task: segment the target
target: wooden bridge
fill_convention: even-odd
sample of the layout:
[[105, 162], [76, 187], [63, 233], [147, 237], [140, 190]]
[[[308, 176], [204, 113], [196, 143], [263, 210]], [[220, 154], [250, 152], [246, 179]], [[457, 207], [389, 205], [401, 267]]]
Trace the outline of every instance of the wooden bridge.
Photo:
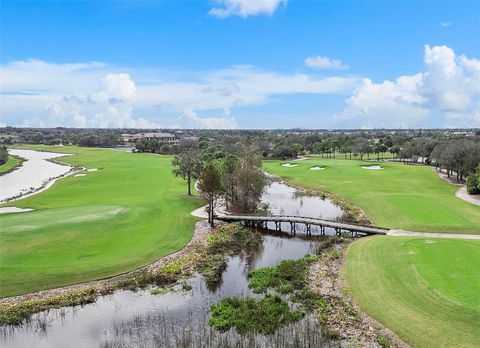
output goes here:
[[297, 224], [305, 225], [305, 232], [310, 235], [311, 233], [311, 226], [319, 226], [321, 235], [325, 235], [325, 228], [328, 227], [335, 229], [336, 235], [349, 234], [353, 237], [356, 237], [366, 235], [386, 235], [389, 229], [370, 226], [366, 226], [346, 223], [335, 221], [316, 218], [294, 216], [272, 215], [268, 216], [246, 215], [230, 215], [222, 214], [214, 217], [219, 220], [227, 222], [239, 222], [248, 227], [267, 228], [267, 223], [275, 223], [275, 231], [281, 231], [281, 223], [289, 223], [290, 227], [291, 233], [296, 233]]

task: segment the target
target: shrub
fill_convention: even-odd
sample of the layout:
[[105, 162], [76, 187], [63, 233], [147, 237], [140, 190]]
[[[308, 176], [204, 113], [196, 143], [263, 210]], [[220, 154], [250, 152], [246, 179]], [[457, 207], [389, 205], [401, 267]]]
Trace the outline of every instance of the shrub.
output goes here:
[[387, 348], [394, 347], [394, 345], [391, 340], [387, 337], [382, 335], [378, 335], [376, 338], [377, 343], [382, 347]]
[[303, 313], [299, 311], [292, 311], [289, 307], [287, 302], [283, 300], [279, 295], [267, 295], [260, 299], [235, 297], [224, 299], [218, 303], [211, 306], [211, 317], [208, 323], [219, 330], [225, 331], [234, 326], [240, 334], [248, 332], [256, 332], [266, 334], [275, 332], [280, 326], [285, 325], [303, 318]]
[[479, 184], [479, 179], [476, 173], [473, 173], [469, 175], [467, 179], [466, 186], [467, 192], [471, 195], [479, 194], [480, 192], [480, 190], [478, 186]]

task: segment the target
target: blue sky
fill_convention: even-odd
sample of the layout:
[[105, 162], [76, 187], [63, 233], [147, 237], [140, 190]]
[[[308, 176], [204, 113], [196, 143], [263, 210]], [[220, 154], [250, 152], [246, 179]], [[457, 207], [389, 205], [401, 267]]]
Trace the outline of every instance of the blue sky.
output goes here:
[[480, 127], [480, 2], [347, 1], [224, 0], [220, 1], [118, 1], [81, 2], [63, 1], [1, 2], [0, 70], [1, 74], [1, 121], [2, 125], [102, 127], [280, 128], [465, 127]]

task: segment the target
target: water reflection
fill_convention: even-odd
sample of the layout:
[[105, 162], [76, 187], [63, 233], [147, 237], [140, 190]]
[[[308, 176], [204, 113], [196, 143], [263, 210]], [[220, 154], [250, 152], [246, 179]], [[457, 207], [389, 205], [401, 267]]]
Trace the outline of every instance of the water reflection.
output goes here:
[[[243, 254], [229, 257], [227, 267], [222, 276], [221, 283], [212, 288], [198, 275], [186, 281], [193, 289], [189, 291], [182, 290], [182, 285], [177, 285], [175, 291], [161, 295], [151, 295], [148, 290], [136, 291], [118, 291], [113, 294], [99, 298], [97, 302], [83, 307], [65, 308], [35, 314], [29, 322], [18, 328], [1, 328], [3, 335], [1, 341], [2, 347], [163, 347], [174, 346], [223, 347], [234, 346], [239, 347], [324, 346], [337, 345], [323, 337], [317, 324], [312, 317], [305, 318], [298, 322], [283, 328], [273, 335], [237, 335], [234, 329], [223, 334], [211, 329], [208, 323], [208, 310], [210, 305], [227, 296], [255, 296], [248, 287], [248, 272], [253, 269], [276, 264], [284, 259], [299, 258], [314, 251], [319, 239], [315, 236], [292, 235], [282, 232], [265, 231], [265, 236], [259, 247], [250, 254]], [[264, 195], [263, 200], [269, 203], [272, 213], [278, 214], [282, 208], [286, 214], [327, 218], [334, 218], [342, 213], [340, 209], [329, 202], [313, 197], [293, 197], [294, 190], [280, 183], [273, 183]]]

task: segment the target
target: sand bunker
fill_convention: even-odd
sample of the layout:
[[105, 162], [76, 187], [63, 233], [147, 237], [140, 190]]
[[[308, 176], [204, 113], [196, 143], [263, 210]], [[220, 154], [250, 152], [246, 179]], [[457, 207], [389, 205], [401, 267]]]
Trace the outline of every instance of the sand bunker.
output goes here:
[[83, 177], [87, 175], [88, 174], [75, 174], [74, 177]]
[[7, 151], [12, 155], [18, 156], [25, 159], [21, 167], [13, 171], [0, 176], [0, 202], [10, 201], [34, 194], [48, 188], [59, 178], [69, 174], [74, 168], [68, 165], [61, 165], [48, 160], [69, 155], [69, 154], [36, 151], [32, 150], [15, 149], [11, 149]]
[[311, 167], [310, 170], [318, 171], [320, 170], [324, 170], [325, 168], [326, 167], [317, 166], [313, 166], [315, 167]]
[[294, 167], [298, 166], [298, 164], [284, 163], [281, 165], [284, 167]]
[[372, 165], [368, 166], [364, 166], [360, 167], [363, 169], [374, 170], [383, 170], [384, 168], [378, 165]]
[[90, 169], [86, 170], [89, 172], [99, 171], [98, 170], [97, 168], [92, 168]]
[[34, 209], [27, 208], [9, 207], [0, 207], [0, 214], [5, 213], [15, 213], [31, 211]]

